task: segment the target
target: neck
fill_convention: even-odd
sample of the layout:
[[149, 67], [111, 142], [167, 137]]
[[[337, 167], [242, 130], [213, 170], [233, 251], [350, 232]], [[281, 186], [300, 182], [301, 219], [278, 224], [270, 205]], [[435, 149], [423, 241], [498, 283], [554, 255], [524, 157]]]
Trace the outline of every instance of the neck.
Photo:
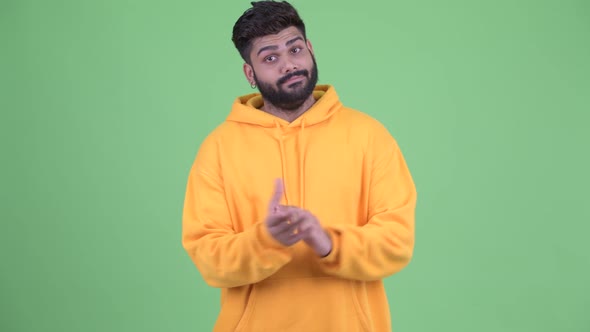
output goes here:
[[276, 107], [264, 99], [264, 104], [261, 108], [261, 110], [268, 113], [278, 117], [286, 121], [291, 122], [295, 120], [309, 109], [315, 103], [315, 99], [312, 93], [301, 106], [296, 109], [292, 110], [287, 110]]

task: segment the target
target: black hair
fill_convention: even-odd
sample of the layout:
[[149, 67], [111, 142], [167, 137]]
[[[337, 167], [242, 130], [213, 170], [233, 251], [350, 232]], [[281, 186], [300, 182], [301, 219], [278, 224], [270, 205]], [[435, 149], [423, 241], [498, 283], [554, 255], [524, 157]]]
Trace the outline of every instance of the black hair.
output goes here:
[[296, 10], [291, 4], [286, 1], [277, 2], [275, 1], [258, 1], [256, 2], [251, 2], [252, 7], [245, 11], [236, 22], [233, 29], [232, 41], [245, 62], [250, 63], [250, 54], [252, 47], [252, 41], [256, 38], [278, 33], [286, 28], [294, 26], [302, 33], [304, 40], [307, 40], [304, 23]]

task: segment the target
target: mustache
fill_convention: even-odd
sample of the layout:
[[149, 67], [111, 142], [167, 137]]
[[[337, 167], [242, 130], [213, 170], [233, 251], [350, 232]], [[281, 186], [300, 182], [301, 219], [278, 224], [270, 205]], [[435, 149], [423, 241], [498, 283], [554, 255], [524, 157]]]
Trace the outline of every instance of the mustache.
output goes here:
[[295, 76], [303, 76], [308, 77], [309, 73], [308, 70], [299, 70], [288, 74], [281, 78], [277, 81], [277, 85], [281, 85], [283, 84]]

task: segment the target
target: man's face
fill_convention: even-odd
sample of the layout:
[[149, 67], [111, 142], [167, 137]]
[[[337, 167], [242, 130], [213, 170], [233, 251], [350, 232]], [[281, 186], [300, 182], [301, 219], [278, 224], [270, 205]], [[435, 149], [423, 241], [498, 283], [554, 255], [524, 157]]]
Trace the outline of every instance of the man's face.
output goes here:
[[310, 43], [305, 41], [298, 29], [294, 27], [290, 27], [274, 35], [270, 35], [258, 38], [253, 41], [250, 55], [251, 65], [245, 65], [244, 70], [247, 77], [255, 82], [263, 98], [276, 107], [286, 110], [294, 110], [303, 104], [312, 93], [318, 79], [317, 67]]

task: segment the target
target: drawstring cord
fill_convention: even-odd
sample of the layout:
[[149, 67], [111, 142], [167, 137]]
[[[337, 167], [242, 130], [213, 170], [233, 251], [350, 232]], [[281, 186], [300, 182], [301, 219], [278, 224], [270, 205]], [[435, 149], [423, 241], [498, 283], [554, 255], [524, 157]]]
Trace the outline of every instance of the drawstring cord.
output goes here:
[[304, 133], [305, 127], [305, 118], [302, 118], [301, 123], [301, 129], [299, 133], [300, 138], [298, 143], [299, 147], [299, 169], [300, 175], [299, 173], [300, 185], [299, 187], [300, 191], [300, 200], [299, 200], [301, 208], [305, 208], [305, 183], [304, 179], [305, 173], [304, 168], [305, 162], [304, 160], [305, 156], [304, 149], [306, 145], [305, 142], [305, 137]]
[[[301, 208], [305, 208], [305, 180], [304, 182], [305, 174], [305, 156], [304, 149], [306, 145], [304, 132], [305, 128], [305, 118], [302, 118], [301, 123], [301, 129], [299, 133], [298, 147], [299, 151], [299, 191], [300, 189], [299, 203]], [[287, 175], [285, 153], [284, 138], [279, 121], [275, 121], [275, 126], [278, 134], [277, 135], [279, 142], [280, 149], [282, 178], [283, 182]], [[285, 187], [284, 193], [287, 205], [291, 204]]]
[[[275, 121], [276, 129], [277, 129], [280, 149], [281, 161], [282, 173], [283, 187], [284, 185], [285, 187], [284, 180], [287, 175], [286, 169], [284, 141], [284, 137], [281, 130], [280, 123], [277, 121]], [[284, 193], [286, 201], [286, 204], [289, 205], [290, 203], [286, 188], [284, 187]]]

